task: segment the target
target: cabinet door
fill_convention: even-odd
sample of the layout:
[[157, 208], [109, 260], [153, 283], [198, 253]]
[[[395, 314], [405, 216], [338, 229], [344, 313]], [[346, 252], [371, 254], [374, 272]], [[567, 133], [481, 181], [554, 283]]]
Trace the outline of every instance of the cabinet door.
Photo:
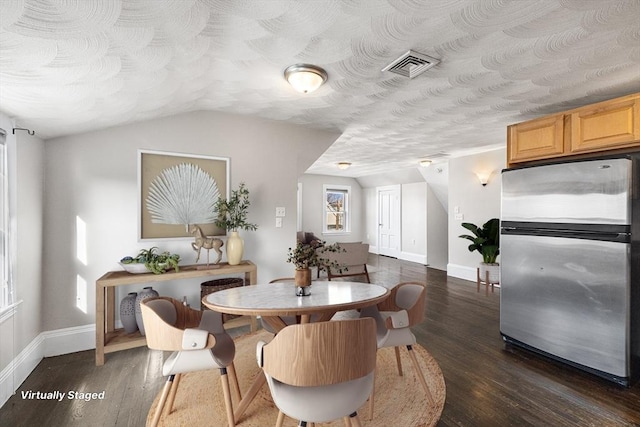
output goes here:
[[560, 156], [564, 153], [564, 116], [559, 114], [509, 126], [507, 134], [507, 140], [508, 162], [513, 163], [543, 159]]
[[570, 146], [570, 153], [576, 153], [598, 151], [614, 148], [640, 146], [640, 100], [636, 97], [628, 97], [621, 100], [600, 103], [574, 111], [570, 116], [571, 141]]

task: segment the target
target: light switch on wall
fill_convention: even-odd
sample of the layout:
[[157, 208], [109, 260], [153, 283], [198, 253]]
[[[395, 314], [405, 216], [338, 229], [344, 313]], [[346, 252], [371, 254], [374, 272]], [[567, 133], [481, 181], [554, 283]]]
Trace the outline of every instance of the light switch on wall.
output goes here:
[[286, 212], [285, 207], [276, 207], [276, 217], [284, 217], [286, 216]]
[[282, 218], [280, 217], [276, 217], [276, 228], [282, 228]]

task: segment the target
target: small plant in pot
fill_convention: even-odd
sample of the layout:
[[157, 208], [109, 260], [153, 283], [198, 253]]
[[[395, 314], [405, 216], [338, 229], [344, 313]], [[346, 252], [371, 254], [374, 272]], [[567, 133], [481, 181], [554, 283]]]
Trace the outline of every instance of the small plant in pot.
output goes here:
[[337, 244], [327, 245], [325, 241], [320, 241], [313, 245], [298, 242], [295, 248], [289, 248], [288, 253], [287, 262], [293, 263], [296, 269], [295, 275], [296, 293], [299, 296], [306, 296], [310, 295], [310, 291], [308, 287], [311, 285], [311, 268], [316, 267], [320, 269], [324, 269], [329, 267], [341, 271], [345, 268], [336, 262], [323, 257], [322, 254], [329, 252], [344, 252], [346, 251]]
[[241, 262], [244, 250], [244, 243], [238, 234], [238, 229], [249, 230], [257, 230], [257, 224], [249, 223], [247, 217], [250, 204], [249, 197], [249, 192], [244, 183], [240, 183], [238, 189], [231, 191], [231, 196], [227, 199], [219, 198], [215, 204], [215, 210], [217, 213], [217, 217], [215, 221], [216, 226], [232, 232], [226, 243], [227, 260], [230, 265], [236, 265]]
[[459, 236], [472, 242], [468, 247], [470, 252], [478, 251], [481, 254], [483, 261], [480, 265], [480, 277], [484, 278], [487, 270], [489, 273], [489, 279], [491, 283], [499, 283], [499, 265], [497, 262], [497, 257], [499, 254], [499, 218], [492, 218], [480, 227], [471, 223], [462, 223], [461, 226], [470, 231], [473, 235], [464, 234]]

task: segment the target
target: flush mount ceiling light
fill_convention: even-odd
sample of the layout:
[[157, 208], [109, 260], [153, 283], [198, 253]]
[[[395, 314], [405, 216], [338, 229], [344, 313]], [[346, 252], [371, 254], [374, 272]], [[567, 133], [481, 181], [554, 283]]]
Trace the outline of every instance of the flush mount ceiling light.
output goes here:
[[424, 159], [419, 161], [420, 166], [425, 167], [427, 167], [431, 165], [432, 162], [433, 161], [428, 159]]
[[348, 169], [351, 165], [351, 163], [347, 162], [339, 162], [338, 164], [337, 162], [337, 167], [342, 170], [344, 170]]
[[303, 93], [309, 93], [314, 91], [320, 87], [328, 78], [326, 71], [319, 67], [308, 64], [297, 64], [288, 67], [284, 72], [285, 79], [287, 80], [296, 91]]

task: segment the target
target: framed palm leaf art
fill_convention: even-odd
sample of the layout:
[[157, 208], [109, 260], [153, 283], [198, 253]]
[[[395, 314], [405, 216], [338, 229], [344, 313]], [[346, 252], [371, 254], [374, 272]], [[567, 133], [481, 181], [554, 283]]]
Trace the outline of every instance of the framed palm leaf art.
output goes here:
[[198, 224], [207, 236], [226, 235], [226, 230], [218, 228], [213, 224], [216, 214], [214, 207], [217, 199], [221, 197], [226, 199], [229, 193], [230, 177], [229, 158], [144, 150], [138, 150], [138, 178], [139, 196], [138, 200], [139, 226], [139, 240], [152, 240], [194, 237], [189, 234], [188, 224]]

